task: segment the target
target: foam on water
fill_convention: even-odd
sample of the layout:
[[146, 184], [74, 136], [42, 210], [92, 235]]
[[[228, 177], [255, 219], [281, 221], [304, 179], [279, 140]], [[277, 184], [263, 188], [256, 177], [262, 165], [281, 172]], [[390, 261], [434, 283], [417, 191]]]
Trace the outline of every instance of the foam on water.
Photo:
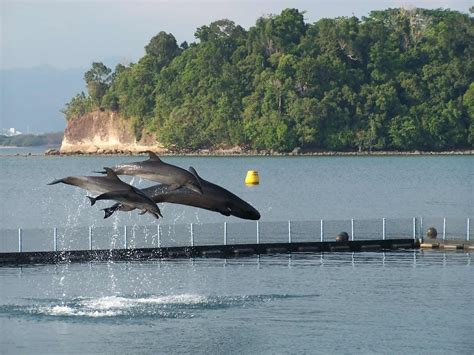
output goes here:
[[181, 294], [183, 295], [160, 296], [155, 296], [136, 298], [131, 298], [112, 296], [103, 297], [84, 301], [82, 304], [86, 307], [99, 310], [120, 309], [125, 309], [143, 305], [166, 305], [170, 304], [181, 305], [192, 305], [205, 303], [207, 299], [205, 296], [189, 294]]
[[30, 299], [25, 301], [31, 303], [27, 305], [8, 305], [0, 306], [0, 313], [21, 316], [35, 316], [81, 318], [144, 317], [149, 316], [167, 318], [192, 318], [200, 312], [207, 310], [225, 309], [231, 307], [245, 307], [250, 304], [261, 302], [266, 302], [278, 299], [302, 296], [276, 295], [254, 295], [232, 296], [208, 296], [196, 294], [177, 294], [175, 295], [151, 295], [135, 297], [115, 296], [108, 296], [89, 298], [77, 298], [69, 301], [49, 299], [45, 300]]

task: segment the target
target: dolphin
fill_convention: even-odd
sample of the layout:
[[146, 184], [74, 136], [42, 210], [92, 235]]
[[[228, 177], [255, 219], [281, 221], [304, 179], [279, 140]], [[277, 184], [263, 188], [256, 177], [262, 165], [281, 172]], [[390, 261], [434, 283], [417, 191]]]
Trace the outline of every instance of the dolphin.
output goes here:
[[[203, 179], [198, 175], [194, 168], [190, 167], [189, 170], [198, 180], [202, 186], [203, 194], [198, 194], [187, 188], [182, 188], [175, 190], [170, 190], [167, 185], [155, 185], [141, 190], [146, 194], [153, 199], [154, 202], [165, 202], [186, 205], [206, 209], [212, 211], [218, 212], [226, 216], [232, 215], [244, 219], [257, 220], [261, 217], [259, 212], [252, 206], [231, 192], [220, 186]], [[130, 211], [130, 207], [119, 204], [116, 204], [108, 208], [103, 209], [105, 213], [104, 219], [113, 214], [117, 210], [126, 211]]]
[[155, 218], [162, 217], [161, 213], [155, 202], [151, 199], [139, 189], [128, 184], [119, 179], [112, 169], [108, 168], [104, 168], [107, 175], [105, 176], [90, 176], [68, 177], [61, 179], [55, 180], [47, 185], [63, 183], [83, 188], [92, 193], [96, 193], [100, 194], [96, 198], [87, 196], [90, 200], [92, 205], [94, 205], [96, 200], [112, 199], [121, 202], [124, 206], [124, 208], [131, 210], [138, 208], [142, 210], [141, 214], [148, 212], [152, 214]]
[[111, 169], [118, 175], [130, 175], [137, 176], [141, 178], [162, 183], [163, 184], [169, 185], [169, 190], [173, 190], [184, 187], [201, 194], [203, 193], [202, 188], [197, 178], [193, 174], [186, 170], [176, 166], [163, 162], [156, 154], [151, 151], [146, 151], [149, 155], [149, 159], [144, 161], [116, 165]]
[[84, 189], [88, 191], [93, 194], [100, 194], [111, 191], [123, 189], [123, 181], [117, 179], [112, 175], [107, 174], [106, 176], [71, 176], [64, 178], [55, 180], [47, 185], [52, 185], [62, 183], [79, 187]]
[[130, 208], [137, 208], [141, 210], [141, 214], [148, 212], [156, 218], [162, 217], [161, 212], [155, 202], [141, 190], [120, 180], [114, 171], [109, 168], [104, 168], [109, 178], [114, 179], [122, 184], [121, 189], [112, 191], [106, 192], [96, 197], [87, 196], [93, 206], [97, 200], [115, 200]]

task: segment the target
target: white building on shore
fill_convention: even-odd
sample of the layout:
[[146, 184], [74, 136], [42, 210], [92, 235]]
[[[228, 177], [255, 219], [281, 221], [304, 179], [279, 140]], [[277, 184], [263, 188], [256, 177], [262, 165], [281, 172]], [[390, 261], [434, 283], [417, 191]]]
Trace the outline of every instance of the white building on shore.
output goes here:
[[9, 137], [19, 135], [23, 133], [19, 131], [18, 131], [14, 128], [7, 128], [9, 129], [2, 128], [0, 132], [0, 135], [8, 136]]

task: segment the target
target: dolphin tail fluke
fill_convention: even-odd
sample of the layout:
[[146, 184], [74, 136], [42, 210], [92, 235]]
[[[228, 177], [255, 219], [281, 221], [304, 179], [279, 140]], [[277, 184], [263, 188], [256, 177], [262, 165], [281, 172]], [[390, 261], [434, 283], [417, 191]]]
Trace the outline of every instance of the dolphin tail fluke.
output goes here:
[[96, 201], [96, 198], [89, 196], [86, 197], [90, 200], [91, 204], [92, 207], [95, 203]]
[[102, 209], [103, 212], [104, 210], [104, 219], [105, 219], [111, 216], [116, 210], [113, 206], [111, 207], [110, 207]]
[[48, 185], [52, 185], [60, 183], [63, 183], [64, 181], [64, 179], [58, 179], [56, 180], [55, 180], [47, 184]]

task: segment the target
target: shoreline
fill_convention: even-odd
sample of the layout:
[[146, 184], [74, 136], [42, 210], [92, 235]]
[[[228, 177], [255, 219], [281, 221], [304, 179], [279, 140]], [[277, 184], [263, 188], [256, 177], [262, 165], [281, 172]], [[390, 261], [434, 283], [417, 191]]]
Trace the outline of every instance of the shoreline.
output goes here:
[[[379, 156], [457, 156], [455, 155], [469, 156], [474, 155], [474, 150], [431, 151], [393, 151], [351, 152], [329, 151], [297, 152], [280, 153], [264, 151], [240, 151], [242, 152], [220, 150], [220, 151], [206, 151], [200, 151], [183, 153], [171, 152], [157, 152], [157, 155], [171, 157], [307, 157], [311, 156], [320, 157], [343, 156], [358, 156], [362, 157]], [[9, 154], [4, 154], [0, 149], [0, 157], [35, 157], [54, 156], [58, 157], [79, 156], [88, 156], [92, 157], [99, 156], [143, 156], [148, 154], [145, 152], [138, 153], [126, 152], [94, 153], [72, 152], [74, 153], [61, 153], [57, 150], [51, 151], [51, 150], [41, 153], [36, 152], [34, 153], [30, 152]]]

